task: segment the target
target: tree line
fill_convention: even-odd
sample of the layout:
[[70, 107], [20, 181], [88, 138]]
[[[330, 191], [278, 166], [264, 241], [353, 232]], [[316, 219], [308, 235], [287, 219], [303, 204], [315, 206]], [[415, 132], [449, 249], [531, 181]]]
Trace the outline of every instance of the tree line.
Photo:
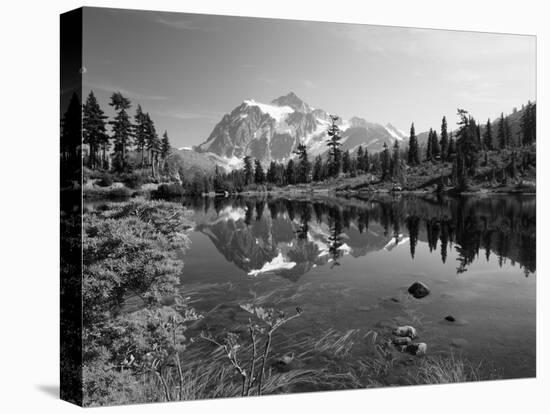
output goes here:
[[[100, 106], [93, 92], [91, 90], [82, 108], [82, 127], [83, 143], [88, 145], [89, 150], [86, 161], [86, 167], [93, 169], [111, 170], [117, 172], [127, 172], [136, 168], [150, 168], [152, 177], [156, 177], [162, 164], [171, 151], [171, 144], [166, 130], [160, 138], [157, 132], [153, 121], [149, 113], [143, 111], [141, 105], [137, 106], [136, 111], [133, 117], [128, 113], [132, 106], [131, 102], [119, 92], [115, 92], [111, 95], [109, 104], [115, 111], [115, 117], [110, 121]], [[140, 157], [140, 161], [132, 163], [129, 158], [130, 151], [135, 151]], [[108, 124], [111, 128], [111, 134], [107, 130]], [[109, 155], [112, 147], [112, 156]]]
[[516, 157], [515, 149], [533, 144], [536, 140], [536, 104], [529, 102], [523, 109], [518, 136], [513, 139], [507, 117], [502, 113], [497, 122], [497, 130], [494, 134], [490, 118], [485, 126], [480, 125], [466, 110], [458, 109], [458, 127], [454, 135], [448, 129], [447, 118], [443, 116], [439, 133], [434, 129], [429, 130], [426, 144], [421, 148], [412, 122], [407, 148], [402, 149], [396, 139], [391, 148], [385, 142], [381, 152], [370, 154], [367, 148], [360, 145], [353, 153], [348, 150], [342, 150], [342, 132], [338, 126], [339, 116], [330, 115], [331, 122], [327, 130], [327, 138], [325, 142], [327, 149], [325, 157], [317, 155], [312, 162], [305, 143], [299, 143], [294, 152], [295, 156], [284, 162], [271, 161], [266, 171], [260, 160], [256, 160], [248, 155], [244, 157], [241, 169], [226, 174], [217, 167], [213, 178], [201, 177], [200, 191], [238, 191], [245, 188], [253, 189], [254, 185], [268, 185], [283, 186], [325, 181], [338, 177], [342, 174], [352, 177], [369, 173], [371, 181], [389, 181], [397, 184], [406, 181], [407, 168], [426, 164], [450, 163], [452, 170], [450, 178], [454, 186], [465, 187], [469, 179], [476, 174], [479, 162], [480, 154], [484, 154], [487, 163], [487, 151], [512, 149], [512, 158], [510, 175], [514, 176]]

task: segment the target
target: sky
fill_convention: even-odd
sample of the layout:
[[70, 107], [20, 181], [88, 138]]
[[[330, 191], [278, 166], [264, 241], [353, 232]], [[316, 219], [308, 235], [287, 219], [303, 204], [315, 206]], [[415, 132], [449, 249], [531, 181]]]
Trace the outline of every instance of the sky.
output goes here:
[[138, 103], [152, 116], [159, 134], [167, 130], [174, 147], [193, 146], [204, 142], [220, 119], [247, 98], [266, 103], [292, 91], [311, 106], [345, 118], [356, 116], [382, 124], [390, 123], [407, 133], [413, 121], [417, 132], [440, 127], [441, 117], [446, 116], [451, 127], [455, 125], [457, 108], [467, 109], [475, 118], [484, 122], [536, 98], [536, 41], [534, 36], [303, 21], [94, 8], [84, 10], [83, 91], [85, 97], [91, 89], [108, 115], [114, 114], [108, 104], [110, 93], [119, 91], [133, 102], [132, 115]]

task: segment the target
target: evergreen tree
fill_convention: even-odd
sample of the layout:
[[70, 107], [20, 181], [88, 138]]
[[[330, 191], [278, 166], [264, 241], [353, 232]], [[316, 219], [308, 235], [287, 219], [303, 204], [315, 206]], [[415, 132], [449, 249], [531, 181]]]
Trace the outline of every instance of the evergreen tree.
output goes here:
[[390, 160], [390, 156], [388, 147], [386, 143], [384, 142], [383, 150], [381, 156], [381, 179], [384, 180], [388, 178], [389, 176]]
[[342, 160], [342, 171], [347, 174], [348, 173], [351, 171], [351, 159], [350, 155], [349, 150], [347, 150], [343, 153]]
[[364, 172], [367, 173], [370, 171], [371, 167], [368, 150], [369, 149], [365, 148], [363, 156], [363, 163], [362, 161]]
[[[106, 117], [98, 102], [92, 90], [88, 96], [85, 104], [83, 108], [82, 131], [83, 137], [83, 142], [89, 146], [90, 153], [89, 156], [89, 164], [90, 168], [97, 168], [99, 163], [98, 160], [98, 153], [101, 147], [105, 150], [105, 143], [108, 142], [108, 136], [106, 130], [105, 119], [108, 118]], [[105, 153], [103, 153], [102, 159], [102, 163], [104, 166], [105, 158]]]
[[400, 155], [399, 148], [399, 144], [396, 139], [393, 146], [393, 151], [391, 163], [391, 176], [393, 180], [400, 182], [403, 180], [403, 175], [401, 165]]
[[171, 146], [168, 135], [166, 130], [165, 130], [162, 138], [161, 147], [161, 158], [166, 161], [167, 156], [170, 154], [171, 150]]
[[329, 174], [334, 177], [338, 176], [340, 172], [341, 166], [341, 148], [340, 150], [341, 142], [341, 135], [339, 127], [336, 123], [339, 119], [339, 117], [334, 115], [330, 115], [331, 120], [331, 124], [329, 127], [327, 132], [330, 138], [327, 141], [327, 145], [329, 148]]
[[448, 158], [451, 159], [455, 154], [456, 156], [456, 142], [454, 138], [453, 137], [452, 132], [449, 137], [449, 143]]
[[529, 100], [527, 104], [523, 109], [523, 111], [520, 122], [520, 128], [522, 137], [521, 141], [523, 145], [530, 145], [536, 141], [536, 104], [532, 103]]
[[295, 164], [293, 160], [294, 159], [290, 159], [287, 164], [285, 172], [285, 177], [287, 184], [288, 184], [292, 185], [296, 183], [296, 173]]
[[119, 171], [123, 171], [126, 169], [127, 159], [127, 149], [131, 142], [133, 128], [127, 111], [131, 106], [129, 99], [125, 98], [119, 91], [112, 94], [109, 105], [114, 107], [114, 108], [117, 113], [113, 121], [111, 121], [114, 144], [114, 168]]
[[497, 133], [497, 140], [499, 148], [502, 149], [506, 148], [506, 128], [504, 115], [502, 112], [501, 115], [499, 119]]
[[243, 161], [244, 165], [243, 170], [244, 168], [244, 184], [247, 185], [252, 184], [254, 181], [254, 171], [251, 158], [250, 156], [245, 156]]
[[432, 152], [433, 134], [433, 130], [430, 128], [428, 135], [426, 151], [426, 160], [428, 161], [432, 159]]
[[364, 172], [365, 171], [364, 166], [364, 156], [363, 149], [361, 145], [359, 145], [356, 156], [357, 164], [357, 169]]
[[298, 156], [299, 161], [297, 171], [297, 181], [301, 183], [305, 183], [309, 182], [309, 176], [311, 168], [311, 165], [308, 159], [307, 149], [306, 144], [300, 143], [297, 148], [295, 152]]
[[510, 127], [509, 124], [508, 117], [506, 117], [504, 121], [504, 125], [505, 139], [506, 147], [514, 146], [514, 144], [512, 140]]
[[447, 161], [448, 157], [449, 147], [449, 140], [447, 128], [447, 121], [445, 115], [442, 119], [441, 130], [440, 148], [441, 154], [441, 160], [443, 161]]
[[460, 119], [458, 123], [459, 127], [457, 134], [456, 148], [457, 148], [456, 166], [458, 186], [462, 189], [466, 187], [466, 181], [469, 176], [473, 176], [475, 174], [477, 166], [477, 154], [480, 149], [477, 138], [477, 126], [475, 121], [465, 110], [459, 109], [458, 112]]
[[266, 179], [268, 183], [277, 184], [277, 165], [275, 161], [271, 161], [266, 175]]
[[321, 181], [324, 179], [323, 168], [324, 170], [322, 158], [320, 155], [315, 158], [315, 161], [313, 167], [313, 181]]
[[486, 150], [492, 150], [493, 148], [492, 127], [490, 120], [488, 118], [487, 122], [483, 137], [483, 144]]
[[162, 149], [162, 143], [158, 136], [154, 124], [148, 112], [145, 115], [145, 123], [146, 145], [147, 149], [149, 153], [151, 169], [152, 176], [155, 177], [157, 172], [159, 160], [159, 155]]
[[147, 145], [147, 126], [148, 128], [146, 117], [142, 110], [141, 105], [138, 105], [136, 111], [134, 118], [134, 141], [138, 151], [141, 153], [141, 168], [145, 167], [144, 166], [144, 155], [145, 149]]
[[260, 160], [255, 160], [255, 166], [254, 179], [257, 184], [264, 184], [265, 182], [265, 174], [261, 163]]
[[431, 158], [436, 161], [441, 154], [439, 142], [438, 138], [437, 133], [434, 129], [432, 135], [431, 154]]
[[413, 122], [410, 129], [409, 145], [408, 154], [408, 164], [412, 166], [420, 164], [419, 151], [418, 142], [417, 138], [415, 134], [415, 128]]

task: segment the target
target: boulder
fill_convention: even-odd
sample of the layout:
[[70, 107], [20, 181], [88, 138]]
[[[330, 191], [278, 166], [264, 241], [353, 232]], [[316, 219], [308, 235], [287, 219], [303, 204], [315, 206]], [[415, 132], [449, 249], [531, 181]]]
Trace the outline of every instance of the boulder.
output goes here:
[[412, 340], [410, 337], [397, 337], [392, 339], [392, 341], [394, 345], [399, 346], [405, 346], [411, 344]]
[[429, 294], [430, 293], [430, 289], [424, 284], [422, 282], [416, 281], [409, 287], [408, 292], [414, 297], [418, 299], [423, 298]]
[[401, 326], [399, 327], [398, 327], [393, 330], [393, 334], [400, 337], [408, 337], [412, 339], [414, 339], [418, 336], [415, 328], [411, 326]]
[[404, 352], [406, 352], [412, 355], [418, 356], [423, 355], [425, 355], [427, 351], [427, 344], [425, 343], [413, 343], [404, 347]]

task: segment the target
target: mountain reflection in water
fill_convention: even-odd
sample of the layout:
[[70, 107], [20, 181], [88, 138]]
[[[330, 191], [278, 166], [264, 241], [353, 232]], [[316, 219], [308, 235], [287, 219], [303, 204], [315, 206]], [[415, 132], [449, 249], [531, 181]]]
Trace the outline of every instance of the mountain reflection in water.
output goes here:
[[337, 267], [344, 256], [358, 258], [380, 250], [390, 250], [399, 245], [408, 244], [411, 258], [415, 258], [416, 250], [420, 245], [425, 246], [445, 264], [450, 251], [454, 249], [457, 261], [456, 274], [468, 272], [469, 266], [476, 261], [496, 255], [500, 267], [507, 262], [518, 266], [526, 276], [536, 271], [536, 197], [493, 196], [479, 197], [445, 198], [409, 196], [381, 196], [372, 199], [338, 198], [293, 199], [269, 197], [205, 198], [187, 198], [182, 203], [195, 211], [196, 230], [206, 235], [225, 258], [251, 276], [272, 274], [295, 281], [315, 267], [322, 266]]

